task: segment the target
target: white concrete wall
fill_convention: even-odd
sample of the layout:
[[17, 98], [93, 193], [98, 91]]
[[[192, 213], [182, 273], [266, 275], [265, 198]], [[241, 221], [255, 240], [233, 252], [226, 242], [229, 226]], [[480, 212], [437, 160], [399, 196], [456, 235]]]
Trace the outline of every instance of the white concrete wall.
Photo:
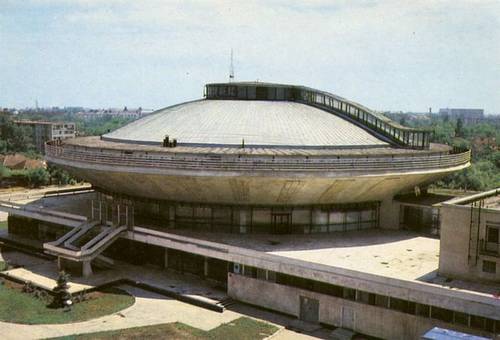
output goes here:
[[[472, 242], [469, 242], [471, 232], [470, 228], [471, 214], [471, 208], [468, 206], [445, 204], [441, 209], [441, 235], [440, 248], [439, 271], [440, 275], [455, 278], [469, 280], [481, 280], [500, 283], [500, 257], [488, 256], [479, 254], [476, 262], [477, 240], [477, 234], [473, 229], [472, 234]], [[479, 239], [485, 239], [486, 225], [489, 222], [493, 222], [500, 223], [500, 211], [496, 211], [484, 209], [481, 213], [481, 222]], [[492, 261], [497, 263], [497, 270], [496, 274], [486, 273], [482, 271], [482, 260]], [[469, 260], [469, 253], [472, 255]]]
[[488, 295], [460, 290], [454, 290], [424, 282], [408, 281], [385, 277], [347, 269], [314, 263], [299, 260], [238, 247], [142, 228], [135, 227], [133, 232], [129, 232], [126, 238], [146, 243], [179, 250], [191, 253], [246, 265], [342, 286], [382, 295], [390, 296], [420, 303], [491, 318], [497, 318], [500, 313], [500, 301]]
[[274, 283], [255, 279], [235, 274], [229, 273], [228, 282], [228, 294], [234, 299], [299, 317], [300, 313], [300, 296], [319, 300], [319, 322], [334, 326], [350, 328], [342, 317], [344, 309], [350, 309], [354, 315], [353, 331], [385, 339], [419, 339], [421, 335], [433, 327], [438, 326], [485, 336], [492, 336], [492, 334], [478, 331], [428, 318], [421, 317], [375, 306], [368, 305], [356, 302]]

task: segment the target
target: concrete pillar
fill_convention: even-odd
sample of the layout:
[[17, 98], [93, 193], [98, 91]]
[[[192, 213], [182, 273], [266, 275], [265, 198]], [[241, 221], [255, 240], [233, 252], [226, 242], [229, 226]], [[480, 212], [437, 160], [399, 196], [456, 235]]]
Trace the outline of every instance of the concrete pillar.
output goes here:
[[112, 217], [111, 215], [112, 226], [119, 226], [120, 210], [120, 204], [111, 203], [112, 207]]
[[379, 210], [379, 214], [380, 228], [385, 229], [399, 229], [399, 214], [400, 204], [392, 199], [392, 197], [388, 197], [382, 201]]
[[206, 257], [204, 257], [204, 276], [207, 277], [208, 275], [208, 258]]
[[247, 233], [247, 212], [245, 209], [241, 209], [239, 212], [239, 222], [240, 228], [239, 232], [242, 233]]
[[171, 205], [170, 205], [168, 209], [169, 209], [168, 217], [169, 219], [168, 227], [171, 228], [175, 228], [175, 206]]
[[128, 205], [126, 206], [127, 210], [127, 226], [130, 231], [133, 227], [135, 222], [134, 221], [134, 206], [132, 205]]
[[168, 268], [168, 248], [165, 248], [164, 253], [164, 268]]
[[90, 260], [88, 261], [83, 261], [82, 264], [82, 275], [83, 277], [87, 277], [91, 276], [93, 272], [92, 271], [91, 261]]
[[106, 202], [102, 201], [100, 203], [100, 221], [102, 224], [106, 224], [107, 220], [107, 213], [108, 211]]

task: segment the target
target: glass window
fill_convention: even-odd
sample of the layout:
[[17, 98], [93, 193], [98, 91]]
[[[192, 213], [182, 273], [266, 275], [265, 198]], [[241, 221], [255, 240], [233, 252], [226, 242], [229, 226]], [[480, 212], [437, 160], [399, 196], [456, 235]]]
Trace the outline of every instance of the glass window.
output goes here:
[[271, 224], [271, 210], [269, 209], [253, 209], [252, 216], [252, 223], [255, 224], [263, 224], [267, 225]]
[[446, 322], [452, 322], [453, 318], [453, 312], [450, 310], [433, 306], [432, 307], [431, 312], [431, 316], [432, 318]]
[[482, 271], [488, 273], [495, 274], [496, 272], [496, 262], [484, 260], [483, 261]]
[[360, 214], [359, 211], [350, 211], [346, 213], [346, 223], [356, 223], [356, 225], [359, 221]]
[[497, 227], [487, 226], [487, 242], [492, 243], [499, 243], [499, 228]]
[[335, 211], [328, 213], [330, 214], [329, 218], [330, 224], [342, 224], [344, 221], [344, 213], [340, 211]]
[[408, 301], [401, 299], [391, 297], [390, 300], [390, 309], [391, 309], [405, 313], [408, 311]]
[[343, 290], [343, 295], [344, 299], [352, 300], [355, 301], [356, 299], [356, 290], [351, 288], [344, 287]]
[[471, 327], [478, 329], [484, 329], [485, 325], [485, 318], [483, 317], [472, 315], [471, 316]]
[[469, 317], [468, 314], [455, 311], [454, 314], [454, 323], [463, 325], [468, 326]]
[[327, 212], [317, 209], [313, 211], [313, 216], [312, 214], [313, 220], [313, 224], [316, 225], [326, 225], [328, 222], [328, 216]]
[[378, 307], [388, 308], [389, 302], [389, 297], [377, 294], [375, 298], [375, 305], [380, 306]]
[[430, 315], [430, 305], [420, 304], [417, 303], [416, 305], [416, 309], [415, 314], [419, 316], [425, 317], [429, 317]]

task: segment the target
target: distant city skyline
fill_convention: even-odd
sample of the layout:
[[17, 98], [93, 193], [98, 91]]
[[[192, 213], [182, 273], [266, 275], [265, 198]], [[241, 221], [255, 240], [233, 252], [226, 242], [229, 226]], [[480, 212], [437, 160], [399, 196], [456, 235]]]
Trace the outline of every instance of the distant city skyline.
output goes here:
[[17, 1], [5, 0], [0, 3], [0, 46], [3, 52], [0, 61], [0, 107], [34, 107], [37, 100], [39, 106], [130, 107], [149, 107], [158, 109], [178, 102], [202, 97], [204, 83], [228, 80], [230, 68], [230, 51], [234, 51], [235, 80], [255, 80], [299, 84], [326, 90], [360, 103], [374, 110], [426, 112], [431, 107], [435, 113], [441, 108], [484, 108], [486, 114], [500, 113], [500, 43], [500, 1], [335, 1], [210, 1], [194, 2], [102, 0], [39, 0]]

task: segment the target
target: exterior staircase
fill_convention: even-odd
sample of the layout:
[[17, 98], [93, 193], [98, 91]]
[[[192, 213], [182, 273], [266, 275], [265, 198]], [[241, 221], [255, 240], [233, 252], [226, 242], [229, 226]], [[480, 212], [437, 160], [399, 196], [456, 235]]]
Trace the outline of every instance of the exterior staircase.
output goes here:
[[112, 259], [99, 255], [127, 230], [126, 226], [112, 227], [95, 222], [88, 223], [86, 222], [75, 228], [57, 240], [52, 242], [44, 243], [43, 247], [46, 253], [77, 262], [91, 261], [97, 258], [98, 262], [109, 265], [113, 264]]

